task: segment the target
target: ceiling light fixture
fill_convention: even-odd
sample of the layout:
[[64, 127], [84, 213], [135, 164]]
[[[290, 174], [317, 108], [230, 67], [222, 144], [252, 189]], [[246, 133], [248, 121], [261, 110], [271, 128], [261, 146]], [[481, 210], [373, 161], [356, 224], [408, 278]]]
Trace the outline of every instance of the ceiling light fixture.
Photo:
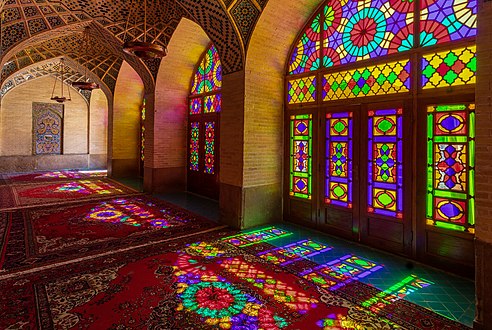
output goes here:
[[[167, 46], [157, 43], [157, 37], [161, 36], [159, 34], [154, 39], [149, 36], [147, 10], [147, 0], [144, 0], [143, 32], [144, 33], [137, 33], [138, 29], [138, 24], [142, 18], [140, 13], [138, 13], [138, 3], [132, 0], [130, 4], [131, 8], [126, 23], [125, 32], [123, 40], [127, 40], [127, 34], [130, 29], [133, 30], [134, 38], [131, 40], [123, 42], [123, 51], [128, 54], [144, 59], [162, 58], [168, 54]], [[150, 11], [155, 13], [157, 5], [154, 0], [150, 0], [151, 2]], [[130, 28], [130, 25], [133, 18], [133, 24]]]
[[[82, 60], [83, 53], [89, 60], [90, 58], [89, 53], [91, 52], [92, 48], [90, 37], [90, 28], [86, 27], [83, 33], [79, 57], [80, 64], [83, 65]], [[101, 87], [97, 83], [89, 81], [87, 74], [87, 67], [88, 66], [84, 65], [84, 79], [81, 81], [75, 81], [71, 83], [72, 86], [81, 90], [86, 90], [91, 91], [95, 89], [99, 89]]]
[[[63, 103], [66, 101], [71, 101], [70, 88], [66, 88], [68, 89], [68, 98], [64, 96], [64, 73], [65, 67], [64, 60], [65, 59], [61, 58], [58, 67], [59, 65], [59, 71], [61, 83], [61, 92], [60, 96], [55, 96], [55, 91], [58, 79], [57, 78], [55, 73], [55, 80], [53, 87], [51, 98], [51, 100], [53, 100], [59, 103]], [[56, 73], [58, 73], [58, 69], [57, 71]]]

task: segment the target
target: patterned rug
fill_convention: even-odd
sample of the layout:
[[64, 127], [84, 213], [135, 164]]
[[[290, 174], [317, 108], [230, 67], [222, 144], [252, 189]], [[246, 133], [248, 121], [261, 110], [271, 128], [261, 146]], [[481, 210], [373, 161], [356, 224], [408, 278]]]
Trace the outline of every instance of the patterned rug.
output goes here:
[[[392, 325], [347, 301], [330, 294], [319, 292], [317, 288], [272, 264], [264, 262], [233, 247], [200, 243], [192, 244], [193, 240], [188, 239], [158, 247], [160, 254], [150, 255], [155, 249], [141, 249], [130, 254], [122, 254], [96, 259], [84, 264], [79, 264], [0, 282], [0, 304], [4, 307], [0, 311], [0, 328], [11, 328], [70, 329], [82, 328], [101, 329], [253, 329], [352, 329], [363, 326], [381, 329], [391, 329]], [[214, 239], [213, 234], [194, 239]]]
[[0, 186], [0, 211], [13, 210], [21, 208], [32, 207], [43, 205], [54, 205], [93, 200], [94, 199], [102, 199], [118, 195], [128, 195], [137, 193], [137, 191], [109, 179], [96, 179], [86, 180], [75, 180], [48, 184], [44, 183], [36, 183], [17, 185], [8, 185]]
[[153, 200], [147, 197], [135, 197], [117, 198], [73, 206], [63, 206], [20, 210], [9, 213], [0, 213], [0, 274], [7, 272], [17, 271], [92, 255], [98, 253], [164, 240], [184, 235], [195, 234], [218, 226], [214, 223], [166, 202]]
[[24, 173], [18, 173], [0, 174], [0, 185], [11, 184], [26, 184], [36, 182], [55, 182], [71, 180], [94, 178], [102, 178], [107, 176], [107, 171], [105, 170], [86, 171], [70, 170], [63, 170], [59, 171], [34, 172]]
[[[377, 309], [363, 308], [361, 301], [372, 295], [378, 297], [378, 290], [368, 286], [357, 287], [355, 280], [335, 291], [325, 288], [310, 277], [298, 277], [296, 269], [307, 269], [311, 266], [294, 267], [303, 251], [284, 253], [265, 242], [260, 250], [248, 248], [258, 243], [257, 236], [221, 239], [231, 233], [217, 231], [211, 233], [178, 239], [168, 243], [145, 247], [122, 253], [118, 253], [10, 279], [0, 282], [0, 305], [0, 328], [10, 328], [69, 329], [81, 328], [102, 329], [242, 329], [466, 329], [468, 328], [408, 302]], [[283, 235], [273, 228], [267, 235]], [[307, 243], [311, 252], [320, 247]], [[288, 267], [279, 265], [292, 261]]]

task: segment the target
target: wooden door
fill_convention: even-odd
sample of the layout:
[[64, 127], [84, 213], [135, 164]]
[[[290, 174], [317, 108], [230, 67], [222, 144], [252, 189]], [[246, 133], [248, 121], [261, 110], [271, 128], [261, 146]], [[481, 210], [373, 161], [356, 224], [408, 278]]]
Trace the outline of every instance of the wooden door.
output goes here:
[[318, 223], [325, 231], [354, 240], [359, 241], [401, 254], [410, 255], [412, 238], [411, 213], [411, 141], [409, 137], [411, 125], [410, 115], [411, 107], [402, 103], [381, 103], [355, 106], [344, 106], [326, 109], [320, 124], [320, 170], [319, 177], [323, 179], [319, 202], [320, 207]]
[[474, 267], [474, 238], [475, 208], [474, 204], [475, 194], [474, 184], [475, 180], [475, 166], [474, 162], [475, 142], [475, 112], [474, 95], [443, 98], [430, 98], [419, 103], [419, 131], [427, 133], [419, 136], [418, 144], [420, 149], [427, 151], [418, 154], [417, 160], [419, 176], [417, 182], [419, 199], [417, 205], [418, 214], [417, 221], [417, 251], [418, 257], [428, 263], [468, 276], [473, 275]]
[[320, 125], [320, 172], [319, 177], [322, 182], [323, 189], [320, 189], [319, 205], [321, 206], [318, 224], [326, 231], [346, 238], [359, 240], [359, 204], [360, 184], [359, 180], [360, 164], [360, 143], [361, 139], [359, 126], [361, 110], [361, 106], [347, 106], [345, 107], [327, 108], [323, 113]]
[[219, 195], [219, 185], [218, 181], [219, 165], [219, 113], [208, 113], [190, 117], [188, 125], [188, 164], [187, 187], [188, 191], [214, 199], [218, 199]]

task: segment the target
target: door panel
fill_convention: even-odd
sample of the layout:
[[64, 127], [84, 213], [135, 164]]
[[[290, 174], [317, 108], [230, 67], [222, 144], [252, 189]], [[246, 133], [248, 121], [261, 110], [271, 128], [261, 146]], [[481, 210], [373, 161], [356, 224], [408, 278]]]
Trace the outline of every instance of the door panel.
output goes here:
[[411, 223], [411, 193], [411, 141], [409, 137], [410, 117], [411, 107], [402, 103], [367, 104], [363, 113], [364, 129], [362, 129], [363, 138], [361, 159], [364, 159], [365, 165], [361, 173], [363, 185], [361, 185], [361, 199], [367, 207], [361, 208], [361, 241], [376, 246], [399, 253], [410, 255], [411, 251], [412, 232]]
[[219, 195], [218, 173], [219, 169], [219, 121], [218, 114], [214, 113], [194, 117], [189, 123], [188, 132], [189, 141], [187, 190], [213, 199], [218, 199]]
[[407, 133], [404, 127], [404, 104], [374, 104], [372, 105], [332, 108], [327, 108], [324, 113], [324, 119], [320, 125], [320, 132], [324, 132], [320, 143], [322, 147], [320, 152], [324, 160], [321, 165], [320, 177], [324, 179], [322, 192], [320, 196], [319, 226], [334, 234], [404, 254], [411, 253], [411, 242], [412, 238], [410, 207], [406, 198], [411, 199], [404, 192], [405, 185], [411, 186], [411, 171], [406, 169], [404, 165], [409, 161], [410, 143], [403, 138]]
[[357, 215], [359, 202], [358, 189], [359, 181], [358, 166], [359, 150], [358, 118], [360, 111], [360, 107], [347, 107], [342, 109], [328, 108], [324, 113], [324, 117], [321, 123], [321, 132], [325, 132], [320, 137], [322, 168], [320, 175], [323, 180], [323, 187], [320, 199], [320, 226], [341, 236], [357, 240], [359, 223]]

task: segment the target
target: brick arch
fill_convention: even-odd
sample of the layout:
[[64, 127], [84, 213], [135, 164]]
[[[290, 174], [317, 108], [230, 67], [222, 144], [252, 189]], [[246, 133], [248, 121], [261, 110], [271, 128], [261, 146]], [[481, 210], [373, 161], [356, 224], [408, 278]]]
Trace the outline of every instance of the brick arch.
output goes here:
[[[22, 72], [37, 71], [41, 75], [35, 74], [35, 78], [39, 78], [50, 74], [51, 73], [41, 70], [37, 70], [47, 64], [59, 61], [63, 57], [67, 66], [79, 75], [75, 75], [69, 80], [76, 81], [80, 81], [83, 77], [84, 67], [75, 60], [68, 56], [53, 56], [42, 61], [36, 62], [21, 68], [7, 76], [5, 78], [1, 86], [3, 91], [3, 88], [10, 80], [15, 79], [16, 75]], [[99, 84], [102, 90], [106, 96], [108, 100], [112, 98], [113, 93], [109, 88], [97, 75], [92, 72], [88, 70], [87, 75], [91, 80]], [[75, 88], [74, 90], [78, 93], [85, 97], [85, 95]], [[14, 88], [9, 89], [9, 91], [20, 85], [16, 83]]]
[[243, 42], [235, 25], [223, 5], [217, 0], [204, 0], [200, 1], [186, 0], [175, 0], [188, 11], [193, 20], [199, 24], [203, 29], [216, 47], [220, 55], [224, 74], [227, 74], [242, 70], [244, 67], [244, 57], [245, 51]]
[[[171, 185], [184, 188], [185, 181], [187, 148], [186, 144], [187, 98], [190, 92], [191, 80], [200, 57], [209, 45], [210, 40], [204, 30], [196, 23], [187, 19], [182, 19], [175, 31], [168, 45], [169, 53], [161, 62], [156, 82], [154, 112], [147, 115], [146, 121], [145, 174], [144, 181], [146, 185], [146, 191], [153, 191], [160, 190]], [[173, 179], [172, 183], [165, 181], [167, 179]], [[173, 147], [169, 147], [170, 142]]]
[[[284, 0], [269, 0], [253, 32], [249, 45], [245, 68], [245, 131], [255, 131], [255, 135], [245, 133], [245, 168], [249, 168], [244, 178], [245, 183], [252, 185], [269, 184], [278, 184], [280, 188], [282, 184], [282, 153], [278, 151], [283, 149], [283, 120], [284, 84], [285, 69], [291, 47], [299, 33], [314, 10], [321, 4], [322, 0], [302, 0], [291, 2], [287, 7]], [[258, 150], [262, 150], [261, 154], [254, 154]], [[260, 167], [254, 164], [265, 164]], [[257, 125], [261, 121], [262, 125]]]

